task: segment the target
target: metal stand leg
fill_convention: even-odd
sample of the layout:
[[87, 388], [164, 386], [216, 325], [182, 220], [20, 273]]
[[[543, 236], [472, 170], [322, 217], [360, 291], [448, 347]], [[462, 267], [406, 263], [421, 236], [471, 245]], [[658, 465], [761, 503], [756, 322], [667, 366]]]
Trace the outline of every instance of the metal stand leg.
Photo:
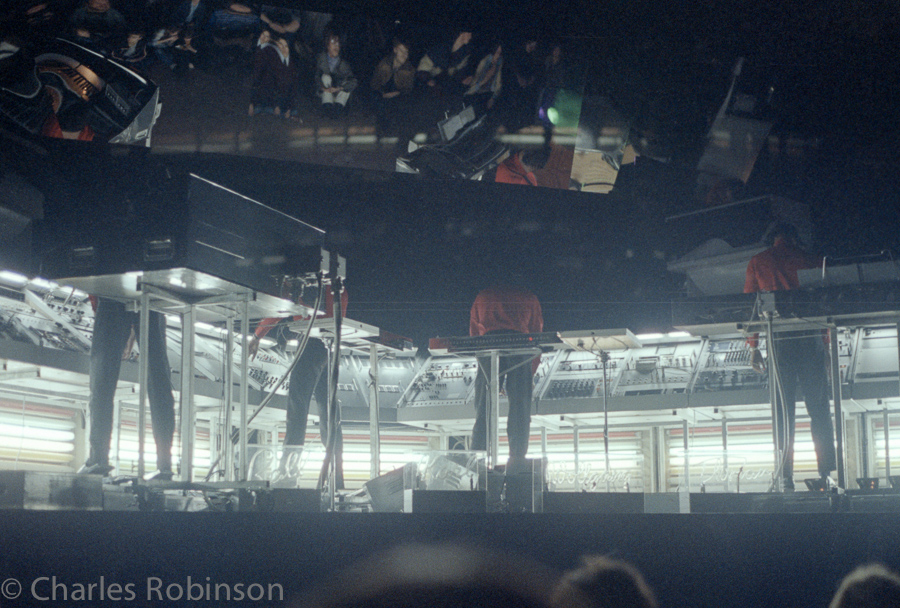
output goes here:
[[139, 480], [143, 480], [145, 473], [145, 440], [147, 405], [147, 383], [149, 375], [149, 316], [150, 312], [149, 301], [149, 293], [145, 290], [141, 292], [139, 318], [139, 348], [140, 352], [139, 367], [139, 395], [138, 418], [138, 468], [137, 475]]
[[607, 381], [608, 381], [607, 372], [607, 365], [609, 358], [608, 352], [600, 351], [599, 355], [603, 366], [603, 393], [602, 397], [604, 417], [604, 427], [603, 431], [604, 439], [605, 472], [607, 492], [611, 491], [610, 459], [609, 450], [609, 435]]
[[[220, 457], [224, 463], [225, 479], [229, 481], [234, 481], [234, 443], [231, 438], [233, 423], [233, 405], [234, 380], [233, 365], [234, 331], [233, 317], [227, 317], [226, 350], [226, 362], [224, 374], [225, 389], [224, 393], [225, 407], [225, 418], [222, 430], [222, 444], [221, 448], [223, 453]], [[246, 355], [242, 345], [242, 356]]]
[[[327, 395], [327, 434], [323, 442], [326, 447], [326, 459], [329, 452], [331, 456], [327, 464], [327, 468], [324, 472], [327, 480], [327, 493], [326, 497], [329, 511], [334, 511], [336, 502], [335, 483], [335, 469], [334, 438], [336, 430], [334, 426], [335, 419], [334, 410], [337, 404], [334, 381], [334, 357], [338, 356], [335, 340], [331, 340], [328, 346], [327, 383], [328, 388]], [[320, 429], [324, 426], [320, 423]]]
[[[778, 415], [777, 401], [779, 388], [778, 384], [779, 380], [775, 363], [777, 356], [775, 352], [775, 343], [772, 316], [766, 312], [767, 330], [766, 334], [768, 357], [768, 385], [771, 410], [775, 468], [773, 478], [773, 491], [782, 492], [784, 488], [783, 483], [783, 456], [786, 452], [786, 446], [782, 445], [779, 435], [781, 421]], [[785, 443], [787, 440], [788, 433], [785, 432]]]
[[497, 466], [499, 457], [499, 352], [495, 350], [491, 352], [490, 357], [491, 372], [490, 381], [490, 393], [488, 406], [490, 411], [486, 417], [486, 429], [488, 434], [486, 444], [488, 449], [487, 460], [488, 469]]
[[371, 453], [370, 476], [374, 480], [380, 473], [380, 438], [378, 380], [378, 354], [377, 345], [373, 344], [370, 347], [370, 369], [369, 373], [370, 387], [369, 399], [370, 415], [370, 449]]
[[181, 380], [180, 400], [181, 404], [181, 476], [183, 481], [192, 481], [194, 440], [195, 434], [195, 413], [193, 405], [193, 359], [195, 334], [194, 329], [194, 308], [190, 306], [182, 315], [182, 337]]
[[830, 332], [830, 347], [832, 391], [834, 406], [836, 449], [836, 460], [838, 480], [837, 483], [840, 488], [845, 488], [844, 452], [843, 449], [843, 428], [840, 371], [837, 332], [835, 327]]
[[240, 479], [245, 482], [248, 478], [249, 467], [248, 450], [248, 401], [249, 397], [248, 388], [248, 379], [249, 369], [248, 360], [249, 326], [249, 301], [245, 298], [240, 304], [241, 318], [242, 350], [241, 363], [240, 396]]

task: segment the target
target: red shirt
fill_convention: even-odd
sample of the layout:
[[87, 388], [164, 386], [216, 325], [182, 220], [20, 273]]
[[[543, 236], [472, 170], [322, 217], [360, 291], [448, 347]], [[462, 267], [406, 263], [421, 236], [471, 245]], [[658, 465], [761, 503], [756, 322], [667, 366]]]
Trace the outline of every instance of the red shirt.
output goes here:
[[777, 237], [772, 247], [752, 257], [747, 267], [745, 280], [744, 293], [752, 293], [763, 291], [789, 290], [799, 287], [798, 270], [814, 268], [821, 265], [822, 258], [810, 255], [787, 242], [783, 238]]
[[[266, 336], [273, 327], [282, 319], [278, 317], [271, 317], [260, 321], [255, 331], [255, 335], [260, 339]], [[333, 291], [326, 286], [325, 307], [324, 314], [319, 318], [333, 318], [334, 302]], [[342, 316], [346, 316], [346, 312], [348, 303], [348, 292], [345, 288], [341, 295], [341, 304]], [[308, 316], [296, 315], [293, 318], [294, 321], [310, 318]], [[305, 304], [302, 299], [298, 300], [300, 304]]]
[[537, 181], [534, 173], [527, 171], [522, 164], [518, 154], [508, 158], [497, 167], [495, 182], [502, 183], [526, 185], [537, 186]]
[[[470, 316], [470, 336], [481, 336], [491, 331], [508, 330], [524, 333], [537, 333], [543, 331], [543, 322], [541, 306], [536, 296], [527, 290], [506, 286], [498, 286], [482, 290], [477, 296], [472, 306]], [[532, 374], [536, 371], [541, 359], [537, 355], [532, 362]]]
[[[779, 236], [770, 248], [752, 257], [747, 267], [745, 280], [744, 293], [753, 293], [761, 291], [773, 291], [794, 289], [799, 287], [798, 270], [818, 267], [823, 262], [820, 257], [810, 255], [789, 243]], [[747, 342], [752, 347], [756, 347], [758, 343], [757, 334], [748, 338]]]
[[535, 333], [543, 331], [543, 322], [541, 306], [536, 296], [526, 290], [504, 286], [487, 288], [478, 294], [472, 306], [470, 316], [470, 336], [481, 336], [490, 331], [509, 330], [524, 333]]

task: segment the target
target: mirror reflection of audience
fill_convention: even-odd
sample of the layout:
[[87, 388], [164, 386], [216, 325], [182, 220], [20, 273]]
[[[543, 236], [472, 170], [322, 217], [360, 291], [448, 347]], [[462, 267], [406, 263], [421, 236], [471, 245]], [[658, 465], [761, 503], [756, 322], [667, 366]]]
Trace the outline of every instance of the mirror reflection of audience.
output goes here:
[[150, 60], [150, 56], [147, 48], [148, 44], [143, 32], [139, 29], [135, 28], [130, 28], [126, 38], [113, 50], [112, 55], [113, 59], [125, 65], [141, 75], [146, 76]]
[[111, 6], [109, 0], [87, 0], [84, 4], [73, 12], [70, 21], [71, 25], [80, 37], [87, 37], [97, 46], [107, 51], [112, 49], [111, 45], [116, 37], [124, 34], [126, 29], [126, 23], [122, 14]]
[[480, 60], [468, 88], [464, 94], [465, 104], [473, 106], [477, 115], [482, 115], [492, 110], [502, 89], [502, 72], [503, 64], [502, 45], [498, 42], [491, 45], [491, 51]]
[[180, 35], [172, 48], [172, 52], [174, 61], [174, 68], [178, 74], [184, 74], [186, 71], [194, 69], [201, 58], [199, 50], [194, 44], [195, 38], [195, 30], [193, 26], [188, 24], [181, 28]]
[[370, 83], [374, 94], [374, 108], [376, 116], [376, 133], [380, 136], [398, 131], [398, 149], [405, 150], [408, 142], [414, 134], [409, 117], [412, 110], [411, 97], [415, 82], [415, 69], [409, 59], [409, 47], [399, 39], [394, 39], [392, 53], [381, 60], [375, 69]]
[[32, 0], [31, 5], [24, 7], [23, 14], [25, 27], [30, 31], [39, 33], [50, 36], [58, 36], [63, 34], [66, 26], [54, 6], [47, 1]]
[[251, 99], [248, 112], [250, 116], [264, 112], [287, 118], [298, 118], [297, 112], [294, 107], [299, 85], [299, 72], [297, 60], [292, 56], [288, 42], [285, 38], [274, 36], [266, 29], [260, 35], [253, 61], [253, 72], [251, 82]]
[[451, 544], [434, 546], [409, 544], [379, 552], [352, 565], [295, 602], [292, 608], [530, 608], [548, 607], [547, 596], [555, 578], [549, 569], [526, 558], [494, 551]]
[[557, 583], [551, 595], [551, 604], [553, 608], [657, 608], [657, 602], [653, 592], [638, 569], [625, 562], [601, 556], [584, 556], [580, 567], [564, 574]]
[[571, 70], [562, 44], [555, 44], [546, 58], [544, 62], [542, 84], [542, 88], [539, 95], [539, 117], [546, 127], [552, 129], [553, 125], [547, 110], [553, 105], [559, 90], [571, 85]]
[[326, 35], [325, 44], [325, 50], [319, 54], [316, 60], [316, 72], [315, 81], [318, 95], [321, 101], [321, 113], [328, 118], [339, 118], [344, 115], [348, 101], [357, 85], [357, 80], [350, 65], [341, 55], [341, 38], [333, 32]]
[[182, 0], [175, 9], [171, 16], [171, 22], [176, 25], [183, 26], [192, 25], [197, 33], [204, 31], [208, 24], [211, 17], [211, 13], [205, 0]]
[[537, 120], [538, 97], [542, 83], [542, 67], [538, 55], [538, 42], [534, 39], [527, 39], [514, 47], [514, 53], [508, 53], [507, 73], [504, 82], [498, 109], [500, 121], [508, 133], [514, 133], [525, 127], [535, 124]]
[[180, 27], [163, 27], [156, 30], [152, 39], [148, 44], [156, 60], [163, 65], [174, 70], [176, 66], [174, 48], [179, 42], [181, 35]]
[[828, 608], [895, 608], [900, 606], [900, 575], [880, 564], [869, 564], [855, 569], [844, 577]]
[[224, 7], [214, 10], [209, 22], [210, 35], [226, 54], [236, 60], [235, 54], [252, 53], [254, 45], [259, 35], [262, 24], [260, 13], [256, 6], [248, 2], [238, 2], [230, 1], [225, 3]]
[[208, 60], [211, 50], [211, 44], [210, 26], [211, 12], [206, 0], [182, 0], [178, 5], [170, 18], [169, 24], [180, 28], [182, 32], [182, 42], [176, 45], [176, 50], [181, 46], [184, 51], [193, 54], [185, 57], [189, 60], [185, 63], [194, 65], [199, 68], [204, 69], [208, 66]]
[[471, 76], [469, 67], [472, 50], [472, 39], [473, 35], [471, 31], [458, 31], [450, 42], [443, 42], [430, 47], [422, 57], [417, 67], [417, 78], [436, 94], [447, 93], [453, 95], [461, 95], [471, 83]]
[[289, 10], [279, 7], [261, 12], [260, 18], [265, 26], [275, 38], [283, 38], [287, 43], [289, 48], [293, 50], [301, 26], [300, 22]]

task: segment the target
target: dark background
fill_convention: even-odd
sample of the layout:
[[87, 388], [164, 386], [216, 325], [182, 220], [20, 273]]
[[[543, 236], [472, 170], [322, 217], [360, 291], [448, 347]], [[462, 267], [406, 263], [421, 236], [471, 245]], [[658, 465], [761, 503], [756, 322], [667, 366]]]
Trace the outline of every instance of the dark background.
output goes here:
[[[834, 258], [898, 250], [898, 73], [895, 54], [900, 13], [896, 2], [695, 2], [691, 3], [625, 2], [459, 2], [427, 4], [408, 2], [273, 2], [290, 7], [331, 12], [348, 24], [364, 15], [380, 22], [388, 35], [395, 27], [426, 40], [457, 26], [564, 41], [586, 75], [585, 95], [606, 96], [629, 120], [634, 138], [644, 138], [665, 162], [642, 156], [621, 171], [612, 194], [602, 195], [484, 183], [436, 182], [405, 175], [320, 164], [209, 155], [167, 155], [165, 159], [326, 230], [332, 247], [348, 258], [351, 317], [424, 342], [429, 336], [466, 334], [469, 305], [479, 289], [504, 277], [533, 289], [543, 303], [547, 330], [627, 326], [635, 332], [666, 330], [670, 324], [669, 302], [680, 294], [683, 277], [668, 272], [665, 266], [715, 234], [738, 236], [744, 245], [760, 240], [758, 225], [743, 218], [701, 214], [688, 221], [666, 222], [668, 216], [704, 208], [695, 170], [710, 122], [726, 94], [734, 61], [744, 55], [746, 78], [772, 88], [773, 130], [747, 184], [733, 185], [733, 201], [764, 195], [784, 196], [808, 204], [814, 227], [813, 249]], [[1, 165], [32, 176], [36, 186], [63, 200], [74, 213], [90, 213], [89, 198], [53, 187], [8, 145]], [[115, 178], [129, 180], [127, 167]]]
[[[28, 595], [32, 579], [53, 576], [66, 585], [95, 583], [104, 575], [106, 583], [133, 583], [139, 591], [149, 576], [186, 586], [186, 580], [253, 584], [281, 583], [287, 599], [333, 578], [335, 573], [380, 551], [404, 543], [458, 543], [492, 549], [507, 558], [529, 558], [558, 571], [576, 566], [582, 554], [606, 555], [631, 562], [641, 570], [663, 606], [727, 607], [778, 606], [821, 608], [827, 606], [841, 578], [858, 565], [877, 560], [896, 570], [899, 562], [896, 514], [844, 513], [665, 514], [651, 515], [582, 514], [401, 514], [64, 512], [8, 511], [0, 525], [0, 573], [19, 579]], [[47, 602], [21, 600], [2, 603], [8, 607], [46, 605]], [[89, 605], [122, 605], [123, 603], [94, 601]], [[55, 605], [78, 605], [70, 601]]]

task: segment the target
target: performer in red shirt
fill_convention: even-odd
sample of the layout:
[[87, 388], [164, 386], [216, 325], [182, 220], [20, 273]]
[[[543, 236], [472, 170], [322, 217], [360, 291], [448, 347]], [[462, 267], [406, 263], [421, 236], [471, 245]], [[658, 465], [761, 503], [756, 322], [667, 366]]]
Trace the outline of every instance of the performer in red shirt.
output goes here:
[[[811, 430], [816, 452], [819, 475], [825, 480], [836, 467], [833, 424], [831, 416], [824, 341], [821, 331], [780, 332], [768, 339], [769, 358], [775, 362], [774, 370], [780, 382], [780, 390], [776, 392], [776, 417], [778, 421], [778, 437], [779, 447], [784, 450], [782, 470], [785, 491], [794, 490], [793, 473], [796, 395], [798, 385], [802, 389], [811, 424]], [[773, 230], [774, 243], [770, 248], [754, 256], [747, 266], [744, 293], [797, 289], [799, 285], [798, 270], [818, 267], [822, 259], [808, 254], [799, 247], [796, 229], [788, 224], [779, 224]], [[751, 359], [754, 370], [763, 372], [763, 361], [755, 335], [748, 340], [753, 351]]]
[[[299, 360], [294, 367], [289, 378], [286, 429], [283, 451], [278, 475], [286, 480], [297, 474], [291, 470], [305, 443], [310, 403], [314, 394], [318, 406], [321, 441], [326, 445], [329, 429], [327, 372], [328, 352], [325, 343], [317, 338], [310, 338]], [[258, 351], [260, 341], [277, 325], [289, 319], [274, 317], [260, 321], [247, 347], [252, 359]], [[342, 434], [339, 423], [335, 429], [334, 457], [336, 489], [342, 489], [344, 485], [342, 463]], [[331, 289], [327, 289], [325, 300], [325, 311], [321, 318], [333, 318], [333, 294]], [[345, 289], [341, 296], [342, 315], [346, 314], [348, 295]], [[303, 320], [302, 316], [293, 316], [294, 321]]]
[[533, 171], [541, 169], [546, 165], [550, 155], [550, 147], [543, 147], [538, 149], [519, 152], [510, 156], [497, 167], [495, 178], [495, 182], [513, 184], [536, 186], [538, 181]]
[[[509, 286], [496, 286], [480, 291], [472, 306], [470, 316], [470, 336], [480, 336], [492, 333], [537, 333], [543, 331], [543, 322], [541, 306], [536, 296], [527, 290]], [[507, 432], [509, 441], [510, 461], [524, 460], [528, 447], [533, 389], [533, 375], [539, 363], [539, 357], [517, 355], [501, 357], [499, 367], [501, 384], [505, 381], [509, 405]], [[489, 395], [490, 361], [485, 357], [479, 357], [475, 391], [476, 418], [471, 446], [472, 450], [485, 450], [487, 443], [487, 407]]]

